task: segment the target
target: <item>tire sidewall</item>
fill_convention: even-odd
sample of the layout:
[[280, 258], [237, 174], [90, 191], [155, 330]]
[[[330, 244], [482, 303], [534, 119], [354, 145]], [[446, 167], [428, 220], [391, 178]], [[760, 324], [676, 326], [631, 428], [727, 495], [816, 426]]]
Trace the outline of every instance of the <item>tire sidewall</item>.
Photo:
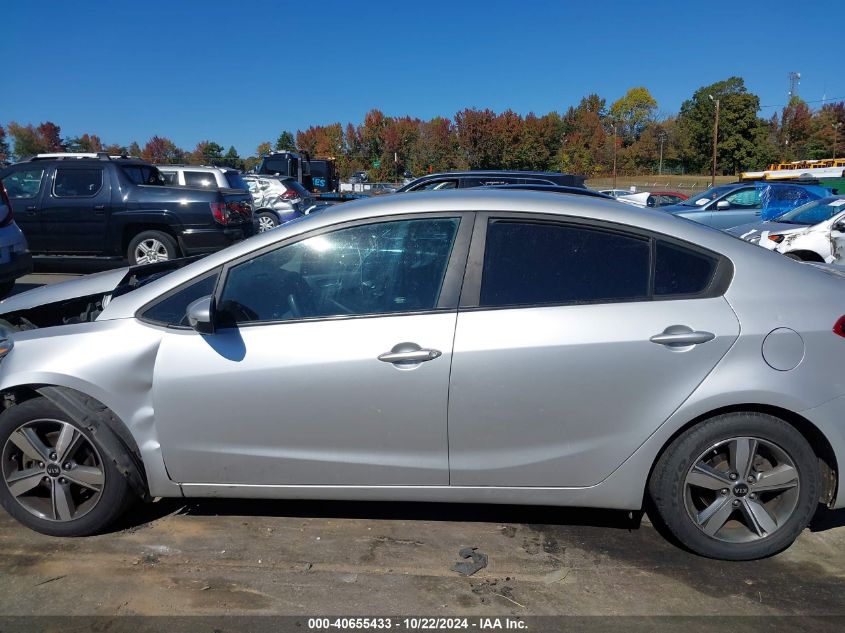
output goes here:
[[[819, 488], [819, 473], [817, 459], [806, 439], [792, 426], [773, 416], [754, 413], [735, 413], [720, 416], [691, 429], [682, 435], [666, 449], [652, 476], [649, 491], [662, 523], [687, 548], [704, 556], [728, 560], [750, 560], [774, 555], [791, 545], [810, 521], [818, 506]], [[747, 543], [729, 543], [707, 536], [695, 525], [684, 504], [684, 484], [686, 476], [696, 459], [710, 447], [731, 437], [757, 437], [774, 443], [787, 453], [797, 469], [799, 478], [799, 498], [792, 515], [773, 535]]]
[[263, 217], [268, 217], [272, 220], [274, 224], [274, 228], [278, 227], [280, 224], [279, 218], [271, 211], [262, 211], [257, 214], [259, 221]]
[[105, 477], [105, 481], [100, 498], [95, 507], [78, 519], [65, 522], [50, 521], [37, 517], [21, 506], [11, 493], [5, 480], [0, 481], [0, 502], [9, 514], [21, 523], [36, 531], [53, 536], [82, 536], [97, 533], [114, 521], [132, 499], [132, 494], [127, 481], [108, 457], [96, 437], [45, 398], [38, 397], [13, 406], [0, 413], [0, 451], [14, 431], [26, 422], [42, 418], [54, 419], [70, 424], [95, 446], [100, 456]]

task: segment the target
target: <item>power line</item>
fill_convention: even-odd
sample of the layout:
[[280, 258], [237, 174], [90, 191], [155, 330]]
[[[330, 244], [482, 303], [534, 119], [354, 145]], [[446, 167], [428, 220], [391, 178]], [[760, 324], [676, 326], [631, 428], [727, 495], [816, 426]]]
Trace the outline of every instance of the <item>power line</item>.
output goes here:
[[[815, 103], [834, 102], [840, 100], [845, 100], [845, 97], [827, 97], [818, 100], [806, 101], [802, 100], [804, 103], [809, 104]], [[759, 109], [770, 108], [778, 108], [785, 107], [790, 104], [779, 104], [777, 105], [761, 105]]]

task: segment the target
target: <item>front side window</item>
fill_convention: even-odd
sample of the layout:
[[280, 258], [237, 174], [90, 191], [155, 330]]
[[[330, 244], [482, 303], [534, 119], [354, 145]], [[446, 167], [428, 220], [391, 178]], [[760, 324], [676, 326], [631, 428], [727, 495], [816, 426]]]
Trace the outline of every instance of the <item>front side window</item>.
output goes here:
[[479, 305], [486, 307], [637, 300], [649, 297], [650, 243], [648, 239], [585, 227], [552, 224], [491, 220], [488, 226]]
[[8, 194], [10, 200], [35, 198], [39, 193], [44, 174], [44, 170], [40, 169], [30, 169], [26, 170], [16, 171], [3, 178], [2, 182]]
[[213, 174], [206, 172], [185, 171], [184, 173], [185, 185], [195, 187], [216, 188], [217, 186], [216, 180]]
[[142, 318], [160, 325], [172, 327], [187, 327], [187, 307], [193, 302], [205, 296], [213, 294], [219, 273], [219, 269], [204, 276], [198, 280], [192, 282], [166, 297], [144, 311]]
[[762, 206], [760, 194], [756, 189], [744, 189], [727, 196], [725, 199], [729, 204], [731, 209], [748, 209], [759, 208]]
[[384, 314], [431, 310], [436, 308], [447, 265], [460, 220], [456, 218], [430, 218], [376, 223], [344, 228], [283, 246], [230, 268], [217, 306], [223, 321], [230, 323], [281, 321], [320, 317]]
[[101, 168], [81, 169], [71, 169], [57, 168], [54, 184], [54, 195], [57, 197], [93, 197], [101, 190], [103, 183], [103, 171]]

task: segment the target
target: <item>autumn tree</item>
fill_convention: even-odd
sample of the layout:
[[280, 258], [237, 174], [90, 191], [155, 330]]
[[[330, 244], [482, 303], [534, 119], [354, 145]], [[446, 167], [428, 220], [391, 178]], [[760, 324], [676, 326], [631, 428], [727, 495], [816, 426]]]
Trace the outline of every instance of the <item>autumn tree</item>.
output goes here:
[[182, 162], [185, 153], [177, 147], [171, 140], [164, 137], [154, 136], [145, 144], [140, 157], [149, 162], [156, 164], [170, 164]]
[[6, 132], [2, 125], [0, 125], [0, 164], [10, 161], [11, 157], [11, 154], [9, 146], [6, 135]]
[[637, 140], [647, 125], [655, 120], [657, 109], [657, 102], [645, 87], [635, 87], [628, 90], [626, 94], [611, 105], [609, 114], [619, 124], [624, 143], [629, 144]]
[[99, 137], [95, 134], [90, 135], [86, 133], [81, 136], [73, 137], [66, 140], [65, 144], [67, 151], [74, 152], [98, 152], [103, 151], [103, 146]]
[[609, 158], [608, 135], [605, 129], [606, 110], [605, 101], [596, 94], [590, 94], [582, 99], [577, 107], [568, 109], [562, 120], [562, 131], [564, 139], [554, 161], [554, 167], [562, 171], [590, 175], [602, 174], [609, 169]]
[[[501, 147], [496, 137], [496, 114], [490, 109], [481, 110], [471, 109], [466, 109], [455, 114], [455, 126], [460, 160], [470, 169], [496, 169], [499, 165], [501, 154]], [[501, 125], [497, 126], [501, 129]]]
[[11, 121], [8, 125], [8, 132], [14, 143], [14, 155], [19, 160], [38, 153], [59, 152], [64, 150], [60, 135], [60, 127], [49, 121], [41, 124], [36, 128], [31, 124], [24, 126]]

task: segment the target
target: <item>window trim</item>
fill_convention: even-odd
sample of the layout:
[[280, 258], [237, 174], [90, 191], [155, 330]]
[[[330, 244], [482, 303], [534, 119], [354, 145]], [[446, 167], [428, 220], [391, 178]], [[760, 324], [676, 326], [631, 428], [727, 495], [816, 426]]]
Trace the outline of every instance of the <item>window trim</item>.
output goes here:
[[[645, 229], [604, 220], [567, 216], [510, 211], [506, 212], [477, 212], [458, 311], [480, 311], [592, 305], [638, 303], [712, 298], [724, 296], [733, 278], [733, 264], [726, 256], [678, 238]], [[502, 306], [480, 306], [480, 295], [488, 224], [491, 220], [501, 220], [524, 223], [547, 224], [591, 229], [650, 241], [648, 296], [643, 298], [518, 304]], [[656, 248], [658, 240], [689, 250], [716, 260], [716, 267], [706, 288], [698, 293], [654, 295]]]
[[[104, 190], [106, 183], [106, 175], [105, 171], [102, 167], [90, 166], [76, 168], [72, 167], [56, 166], [55, 171], [53, 175], [53, 179], [51, 191], [52, 197], [59, 199], [87, 199], [96, 198]], [[58, 178], [58, 172], [61, 170], [68, 172], [81, 171], [99, 171], [101, 175], [101, 179], [100, 186], [93, 194], [89, 195], [64, 196], [56, 193], [56, 185]]]
[[224, 263], [214, 293], [214, 306], [218, 305], [228, 278], [229, 271], [240, 264], [280, 248], [324, 234], [352, 227], [392, 222], [415, 220], [459, 218], [459, 223], [444, 275], [437, 304], [434, 309], [409, 311], [334, 315], [293, 319], [258, 321], [221, 326], [220, 329], [234, 329], [298, 323], [409, 316], [424, 314], [457, 312], [466, 262], [474, 228], [474, 211], [455, 211], [453, 212], [421, 213], [412, 213], [375, 217], [344, 222], [301, 233], [279, 241]]
[[146, 312], [176, 294], [196, 283], [199, 283], [208, 277], [217, 275], [217, 281], [211, 295], [216, 297], [216, 291], [219, 284], [222, 273], [222, 266], [217, 266], [214, 268], [206, 271], [174, 287], [143, 305], [135, 312], [135, 318], [146, 324], [170, 330], [177, 330], [182, 331], [189, 330], [194, 331], [190, 326], [173, 324], [166, 323], [145, 317]]

